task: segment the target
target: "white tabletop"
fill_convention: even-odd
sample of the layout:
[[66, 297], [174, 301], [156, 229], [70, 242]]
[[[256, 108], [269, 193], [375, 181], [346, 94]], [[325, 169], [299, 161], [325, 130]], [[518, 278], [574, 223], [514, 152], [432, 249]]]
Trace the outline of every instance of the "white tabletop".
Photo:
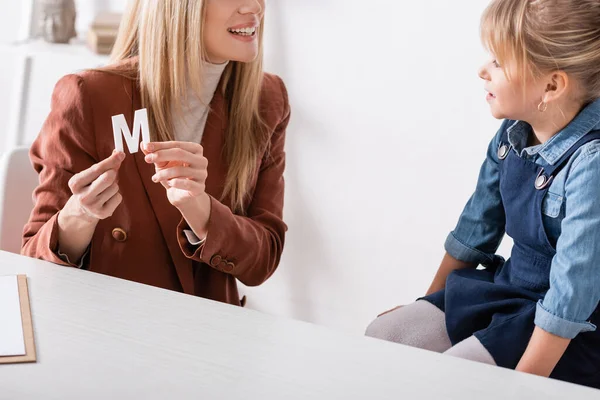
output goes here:
[[164, 399], [381, 399], [545, 399], [600, 399], [599, 391], [362, 337], [344, 335], [319, 326], [280, 318], [79, 270], [60, 267], [0, 251], [0, 275], [26, 274], [28, 278], [38, 360], [36, 364], [0, 365], [0, 399]]

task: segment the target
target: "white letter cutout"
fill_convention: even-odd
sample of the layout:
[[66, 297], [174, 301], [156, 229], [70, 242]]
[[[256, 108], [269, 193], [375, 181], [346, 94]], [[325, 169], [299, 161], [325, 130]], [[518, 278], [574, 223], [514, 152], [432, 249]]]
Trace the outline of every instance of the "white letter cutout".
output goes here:
[[147, 109], [135, 110], [134, 119], [133, 135], [130, 131], [125, 118], [124, 114], [113, 116], [112, 119], [115, 148], [117, 151], [124, 152], [123, 137], [125, 138], [130, 154], [138, 153], [139, 147], [140, 129], [142, 134], [142, 143], [150, 143], [150, 133], [147, 113]]

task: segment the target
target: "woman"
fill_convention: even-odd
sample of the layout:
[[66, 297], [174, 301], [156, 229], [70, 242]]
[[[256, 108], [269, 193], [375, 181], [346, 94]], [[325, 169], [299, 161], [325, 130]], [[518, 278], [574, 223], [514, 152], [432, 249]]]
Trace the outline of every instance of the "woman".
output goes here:
[[[34, 193], [36, 204], [25, 230], [22, 254], [45, 260], [233, 304], [240, 305], [236, 279], [250, 286], [260, 285], [275, 272], [282, 252], [286, 227], [282, 219], [285, 132], [290, 114], [286, 90], [280, 78], [262, 72], [262, 46], [265, 0], [131, 0], [112, 54], [114, 63], [102, 69], [63, 77], [54, 90], [51, 112], [31, 149], [31, 159], [41, 181]], [[135, 110], [147, 108], [152, 142], [142, 147], [143, 152], [128, 154], [115, 151], [111, 116], [124, 114], [131, 128]]]

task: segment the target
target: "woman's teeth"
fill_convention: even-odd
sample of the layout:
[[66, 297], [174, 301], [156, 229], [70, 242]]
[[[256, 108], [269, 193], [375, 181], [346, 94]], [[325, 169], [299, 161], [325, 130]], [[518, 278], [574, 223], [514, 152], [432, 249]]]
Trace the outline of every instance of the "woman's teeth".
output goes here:
[[250, 36], [254, 35], [256, 31], [256, 27], [252, 27], [252, 28], [230, 29], [228, 29], [229, 32], [233, 34], [244, 36]]

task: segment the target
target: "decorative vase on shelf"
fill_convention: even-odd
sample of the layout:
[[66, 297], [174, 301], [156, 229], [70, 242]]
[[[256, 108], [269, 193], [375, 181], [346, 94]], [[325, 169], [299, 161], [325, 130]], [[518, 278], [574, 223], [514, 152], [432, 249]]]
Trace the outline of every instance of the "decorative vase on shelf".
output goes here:
[[40, 13], [39, 28], [39, 34], [47, 41], [53, 43], [68, 43], [73, 38], [77, 36], [75, 28], [76, 15], [75, 0], [38, 0]]

